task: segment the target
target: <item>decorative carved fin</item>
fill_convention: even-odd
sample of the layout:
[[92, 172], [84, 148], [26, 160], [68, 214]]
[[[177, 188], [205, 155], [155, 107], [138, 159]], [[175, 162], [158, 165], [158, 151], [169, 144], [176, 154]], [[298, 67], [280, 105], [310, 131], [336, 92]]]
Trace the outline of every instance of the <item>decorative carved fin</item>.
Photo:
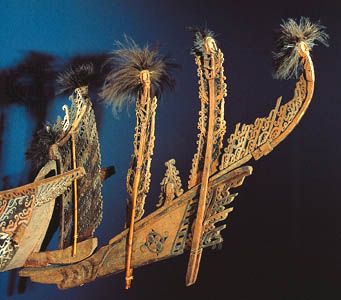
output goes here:
[[281, 106], [281, 97], [278, 98], [275, 108], [271, 110], [269, 115], [264, 118], [257, 118], [254, 123], [248, 125], [244, 124], [241, 126], [239, 122], [235, 127], [235, 131], [228, 137], [228, 144], [224, 151], [219, 169], [229, 171], [240, 166], [253, 158], [257, 160], [272, 151], [283, 139], [287, 137], [290, 133], [297, 125], [310, 104], [314, 89], [314, 69], [309, 54], [305, 54], [306, 56], [302, 58], [305, 73], [301, 75], [296, 85], [293, 99]]
[[223, 239], [221, 235], [221, 231], [226, 228], [226, 224], [220, 225], [217, 226], [217, 223], [224, 221], [233, 210], [233, 207], [230, 207], [230, 205], [238, 194], [236, 193], [230, 193], [230, 189], [238, 187], [242, 185], [244, 181], [245, 177], [250, 175], [252, 170], [250, 169], [244, 169], [243, 172], [241, 168], [236, 170], [238, 172], [232, 171], [231, 174], [234, 174], [230, 181], [210, 188], [207, 198], [207, 209], [205, 215], [203, 230], [203, 234], [201, 242], [201, 247], [204, 248], [212, 246], [213, 248], [217, 245], [222, 243]]
[[161, 185], [161, 193], [159, 197], [159, 202], [156, 206], [156, 207], [160, 207], [166, 204], [167, 204], [176, 198], [183, 194], [183, 192], [181, 180], [179, 176], [179, 172], [175, 166], [175, 159], [171, 159], [165, 163], [166, 168], [165, 176], [162, 181], [160, 185]]

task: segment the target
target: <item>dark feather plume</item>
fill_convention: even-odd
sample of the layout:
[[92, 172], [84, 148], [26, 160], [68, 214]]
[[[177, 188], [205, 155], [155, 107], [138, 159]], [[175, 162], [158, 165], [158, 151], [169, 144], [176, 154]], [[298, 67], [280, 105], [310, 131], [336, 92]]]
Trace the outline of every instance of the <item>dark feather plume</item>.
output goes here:
[[49, 160], [49, 150], [50, 146], [54, 144], [57, 140], [59, 134], [57, 130], [50, 124], [45, 124], [42, 128], [38, 129], [34, 135], [28, 149], [25, 154], [27, 160], [31, 160], [35, 168], [38, 169], [45, 165]]
[[197, 27], [187, 27], [187, 30], [192, 32], [194, 36], [193, 39], [193, 45], [190, 53], [193, 55], [197, 55], [202, 56], [204, 52], [204, 43], [206, 38], [209, 37], [215, 39], [215, 35], [214, 32], [206, 28], [201, 29]]
[[114, 114], [121, 110], [125, 103], [129, 104], [134, 102], [142, 86], [139, 78], [141, 70], [149, 70], [150, 74], [152, 94], [159, 96], [166, 88], [173, 89], [175, 85], [175, 81], [172, 72], [178, 65], [172, 62], [169, 57], [159, 54], [158, 48], [151, 48], [147, 45], [142, 48], [137, 45], [133, 39], [126, 36], [124, 42], [115, 41], [115, 45], [117, 49], [113, 51], [107, 63], [112, 68], [106, 77], [104, 85], [101, 90], [100, 95], [103, 99], [105, 103], [112, 105]]
[[92, 63], [83, 64], [71, 67], [67, 70], [61, 73], [57, 77], [57, 94], [69, 93], [73, 91], [73, 90], [82, 86], [88, 85], [90, 81], [94, 78], [94, 67]]
[[328, 47], [328, 35], [325, 31], [325, 27], [318, 22], [313, 24], [307, 17], [301, 17], [299, 22], [290, 18], [282, 23], [279, 32], [275, 47], [277, 47], [273, 53], [275, 70], [274, 78], [281, 79], [297, 78], [302, 69], [302, 66], [300, 62], [300, 58], [297, 47], [296, 47], [299, 42], [304, 42], [310, 51], [318, 42]]

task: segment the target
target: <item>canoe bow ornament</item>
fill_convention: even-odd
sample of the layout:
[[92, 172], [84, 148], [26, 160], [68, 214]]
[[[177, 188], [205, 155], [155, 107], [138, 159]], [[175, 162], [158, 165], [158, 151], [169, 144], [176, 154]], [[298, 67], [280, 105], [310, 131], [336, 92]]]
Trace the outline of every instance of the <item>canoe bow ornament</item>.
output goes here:
[[[298, 78], [292, 99], [284, 104], [279, 97], [274, 107], [266, 117], [258, 118], [251, 124], [237, 124], [224, 145], [226, 126], [224, 115], [227, 88], [223, 65], [224, 57], [216, 42], [214, 34], [208, 30], [194, 30], [194, 45], [191, 52], [195, 58], [198, 79], [200, 107], [198, 123], [197, 150], [193, 157], [187, 189], [183, 188], [174, 159], [167, 161], [165, 175], [161, 183], [161, 191], [156, 210], [144, 217], [144, 206], [148, 195], [151, 179], [151, 167], [155, 138], [155, 122], [157, 99], [165, 88], [174, 86], [171, 71], [175, 66], [168, 58], [159, 54], [157, 49], [141, 48], [131, 39], [126, 37], [124, 44], [119, 42], [109, 61], [111, 68], [100, 94], [104, 101], [112, 105], [115, 114], [126, 104], [135, 103], [136, 123], [132, 155], [126, 183], [128, 198], [126, 228], [110, 240], [108, 244], [94, 251], [97, 246], [97, 240], [91, 236], [100, 222], [102, 209], [100, 156], [97, 131], [95, 121], [87, 86], [83, 84], [74, 90], [71, 108], [64, 107], [66, 117], [38, 134], [39, 155], [33, 153], [37, 150], [34, 146], [29, 152], [41, 165], [50, 164], [56, 175], [45, 178], [49, 172], [42, 172], [32, 184], [0, 193], [0, 270], [25, 266], [19, 274], [39, 283], [56, 284], [61, 290], [79, 286], [105, 276], [125, 271], [126, 289], [131, 285], [135, 268], [189, 252], [189, 260], [186, 277], [186, 286], [196, 283], [203, 249], [210, 247], [215, 248], [223, 243], [222, 231], [227, 225], [223, 222], [233, 210], [232, 203], [238, 195], [235, 191], [253, 171], [252, 167], [244, 165], [253, 158], [257, 160], [268, 154], [293, 131], [308, 108], [314, 92], [315, 74], [310, 52], [317, 42], [327, 45], [328, 36], [320, 23], [314, 24], [307, 18], [302, 18], [297, 22], [291, 18], [282, 24], [274, 55], [275, 63], [275, 77], [281, 79]], [[34, 230], [38, 221], [34, 211], [40, 207], [49, 211], [48, 221], [52, 215], [54, 201], [60, 194], [63, 208], [61, 215], [62, 248], [54, 251], [39, 252], [42, 239], [38, 238], [34, 245], [23, 244], [26, 229]], [[73, 86], [74, 72], [69, 72], [63, 77], [67, 87]], [[74, 242], [79, 234], [81, 238], [76, 244], [79, 250], [73, 255]], [[79, 69], [83, 75], [89, 73], [89, 67], [84, 66]], [[18, 220], [12, 216], [13, 211], [23, 217]], [[72, 239], [71, 230], [78, 227]], [[82, 218], [87, 219], [86, 224], [82, 224]], [[77, 226], [78, 214], [81, 224]], [[89, 213], [93, 206], [96, 212]], [[79, 202], [79, 210], [74, 208]], [[25, 256], [21, 250], [26, 249]], [[93, 226], [87, 227], [90, 221]]]

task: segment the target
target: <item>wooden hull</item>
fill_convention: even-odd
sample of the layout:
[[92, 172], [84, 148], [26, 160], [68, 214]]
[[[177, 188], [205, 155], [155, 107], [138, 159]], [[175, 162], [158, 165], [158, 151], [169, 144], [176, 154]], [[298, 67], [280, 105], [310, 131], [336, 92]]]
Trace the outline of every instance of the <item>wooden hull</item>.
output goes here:
[[22, 267], [31, 253], [40, 251], [41, 246], [45, 237], [53, 212], [56, 198], [65, 191], [75, 178], [80, 178], [85, 173], [83, 168], [79, 168], [60, 175], [53, 176], [45, 179], [45, 176], [52, 171], [56, 171], [56, 165], [54, 161], [49, 161], [41, 170], [33, 183], [10, 190], [0, 192], [0, 235], [2, 238], [2, 242], [0, 246], [0, 271], [5, 271], [16, 268]]
[[18, 249], [12, 260], [10, 262], [2, 271], [6, 271], [12, 269], [22, 267], [25, 263], [29, 255], [33, 252], [39, 251], [42, 243], [46, 234], [47, 229], [53, 213], [55, 202], [54, 200], [34, 209], [32, 215], [31, 220], [28, 225], [22, 238], [22, 241], [18, 247]]
[[[134, 235], [132, 266], [134, 268], [149, 264], [176, 256], [182, 254], [188, 249], [191, 233], [191, 226], [196, 208], [200, 185], [197, 185], [176, 199], [136, 223]], [[101, 248], [94, 254], [90, 257], [78, 263], [67, 266], [53, 266], [42, 268], [26, 268], [20, 271], [19, 276], [30, 277], [32, 281], [47, 284], [57, 284], [58, 288], [65, 289], [81, 285], [93, 281], [97, 278], [124, 271], [125, 267], [127, 235], [128, 231], [127, 229], [110, 240], [109, 244]], [[242, 184], [244, 178], [252, 173], [252, 167], [243, 167], [222, 176], [217, 176], [211, 180], [209, 185], [212, 190], [222, 186], [228, 189], [236, 187]], [[232, 211], [231, 207], [228, 212]]]
[[33, 252], [27, 259], [24, 266], [27, 267], [38, 267], [47, 266], [53, 264], [65, 265], [75, 263], [83, 260], [89, 257], [95, 250], [97, 248], [98, 242], [97, 238], [92, 238], [87, 240], [77, 243], [77, 251], [76, 255], [73, 255], [73, 246], [68, 247], [64, 249], [51, 251], [39, 252]]

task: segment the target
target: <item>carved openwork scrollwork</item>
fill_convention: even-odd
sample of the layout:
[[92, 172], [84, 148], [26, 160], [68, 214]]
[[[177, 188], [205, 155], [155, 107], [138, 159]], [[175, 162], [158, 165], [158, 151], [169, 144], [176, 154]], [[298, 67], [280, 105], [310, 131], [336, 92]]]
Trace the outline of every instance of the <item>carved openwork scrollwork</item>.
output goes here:
[[150, 169], [153, 153], [155, 138], [155, 117], [157, 105], [157, 98], [155, 97], [146, 101], [142, 101], [145, 97], [140, 97], [136, 103], [136, 124], [134, 138], [134, 152], [131, 159], [131, 164], [127, 174], [127, 189], [128, 193], [132, 198], [135, 174], [137, 167], [137, 158], [140, 152], [143, 159], [142, 165], [140, 170], [141, 172], [140, 177], [144, 179], [139, 181], [138, 192], [136, 202], [136, 209], [135, 220], [141, 219], [144, 213], [144, 209], [145, 199], [150, 187], [151, 175]]
[[[88, 87], [84, 86], [76, 89], [70, 97], [71, 105], [69, 112], [70, 125], [68, 129], [73, 128], [74, 129], [76, 153], [76, 165], [85, 169], [86, 176], [77, 181], [78, 189], [78, 216], [79, 220], [78, 227], [78, 240], [81, 241], [91, 236], [102, 220], [102, 216], [103, 204], [101, 191], [102, 185], [100, 174], [101, 164], [101, 158], [99, 146], [99, 142], [95, 116], [91, 101], [88, 94]], [[66, 247], [72, 244], [73, 204], [73, 190], [71, 186], [63, 193], [63, 217], [61, 221], [61, 246]], [[57, 143], [58, 148], [54, 152], [55, 157], [60, 160], [61, 172], [65, 172], [73, 169], [70, 137], [67, 134], [66, 137], [62, 137], [61, 142]]]
[[175, 165], [175, 161], [176, 160], [172, 159], [165, 163], [166, 169], [165, 177], [163, 179], [160, 185], [161, 185], [161, 193], [159, 197], [159, 203], [155, 206], [160, 207], [169, 203], [177, 197], [178, 197], [183, 194], [183, 191], [180, 177], [179, 176], [179, 172], [176, 168]]
[[275, 108], [271, 110], [270, 114], [264, 118], [257, 118], [253, 124], [246, 125], [238, 123], [235, 128], [235, 130], [229, 137], [227, 146], [224, 150], [220, 166], [220, 171], [227, 168], [231, 169], [240, 165], [253, 157], [258, 159], [272, 151], [273, 147], [277, 145], [276, 139], [280, 138], [281, 135], [285, 134], [289, 126], [296, 125], [295, 118], [300, 112], [307, 95], [307, 82], [304, 75], [301, 75], [299, 81], [297, 82], [293, 99], [285, 104], [281, 105], [281, 97], [277, 100]]
[[228, 215], [234, 209], [231, 207], [227, 207], [234, 199], [238, 194], [230, 194], [229, 189], [229, 185], [221, 185], [216, 188], [210, 190], [209, 193], [208, 198], [211, 203], [206, 211], [206, 215], [204, 223], [204, 232], [202, 240], [202, 247], [214, 246], [218, 244], [222, 243], [223, 239], [221, 235], [221, 230], [226, 229], [226, 224], [224, 224], [216, 227], [216, 223], [220, 222], [226, 219]]
[[223, 144], [223, 138], [226, 131], [226, 122], [224, 118], [224, 108], [225, 102], [224, 98], [227, 93], [227, 86], [225, 82], [223, 63], [224, 59], [223, 54], [220, 49], [206, 54], [202, 57], [197, 55], [195, 60], [197, 67], [197, 72], [199, 79], [199, 95], [201, 106], [199, 113], [198, 127], [199, 131], [197, 138], [197, 151], [194, 156], [192, 162], [192, 167], [190, 172], [190, 176], [188, 184], [188, 188], [195, 186], [200, 180], [200, 176], [203, 165], [207, 138], [209, 106], [209, 95], [208, 80], [214, 78], [214, 93], [215, 101], [214, 116], [215, 114], [214, 122], [215, 122], [212, 142], [213, 146], [212, 153], [212, 162], [211, 173], [214, 173], [217, 169], [218, 162]]
[[0, 232], [0, 271], [5, 269], [7, 265], [11, 260], [15, 254], [17, 248], [14, 242], [10, 237], [8, 233]]
[[148, 249], [149, 251], [158, 255], [162, 252], [164, 248], [164, 244], [167, 239], [168, 235], [168, 232], [164, 232], [164, 234], [162, 235], [154, 230], [152, 228], [152, 231], [147, 235], [145, 243], [141, 246], [141, 251], [144, 251], [144, 249]]

